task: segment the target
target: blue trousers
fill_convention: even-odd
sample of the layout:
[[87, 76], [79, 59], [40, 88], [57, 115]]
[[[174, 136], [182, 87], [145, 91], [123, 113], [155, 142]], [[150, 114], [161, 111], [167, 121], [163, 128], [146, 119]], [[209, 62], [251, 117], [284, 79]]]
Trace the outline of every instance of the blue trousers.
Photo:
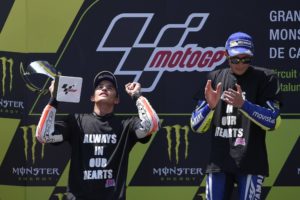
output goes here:
[[208, 173], [206, 181], [206, 200], [230, 200], [234, 187], [235, 182], [238, 190], [239, 200], [260, 200], [260, 197], [262, 189], [262, 184], [264, 180], [264, 176], [258, 175], [251, 175], [249, 174], [245, 175], [240, 174], [220, 173]]

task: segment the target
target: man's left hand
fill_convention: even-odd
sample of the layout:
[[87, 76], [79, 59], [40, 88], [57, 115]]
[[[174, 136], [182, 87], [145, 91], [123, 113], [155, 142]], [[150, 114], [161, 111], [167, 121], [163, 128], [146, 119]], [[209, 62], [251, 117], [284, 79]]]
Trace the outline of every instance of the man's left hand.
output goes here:
[[132, 97], [132, 96], [140, 94], [141, 87], [140, 83], [136, 82], [134, 82], [130, 83], [132, 82], [128, 83], [125, 85], [125, 89], [128, 94]]
[[224, 92], [223, 100], [227, 103], [235, 107], [240, 108], [241, 108], [245, 101], [243, 96], [243, 92], [240, 85], [236, 84], [237, 91], [230, 88], [229, 90], [225, 91]]

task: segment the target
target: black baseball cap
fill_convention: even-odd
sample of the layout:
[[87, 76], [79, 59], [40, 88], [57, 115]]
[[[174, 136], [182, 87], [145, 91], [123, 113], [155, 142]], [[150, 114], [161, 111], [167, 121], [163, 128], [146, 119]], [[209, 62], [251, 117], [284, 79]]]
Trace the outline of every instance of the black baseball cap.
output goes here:
[[94, 78], [93, 84], [94, 88], [95, 89], [99, 84], [102, 80], [106, 80], [111, 82], [113, 84], [117, 91], [118, 91], [117, 79], [116, 78], [112, 72], [108, 71], [102, 71], [98, 73]]

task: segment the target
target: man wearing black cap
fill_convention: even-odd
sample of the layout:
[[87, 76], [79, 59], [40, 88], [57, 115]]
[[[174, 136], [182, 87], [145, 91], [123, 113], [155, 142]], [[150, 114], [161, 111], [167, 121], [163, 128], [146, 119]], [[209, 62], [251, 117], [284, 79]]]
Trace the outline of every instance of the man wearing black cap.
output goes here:
[[238, 32], [231, 35], [228, 39], [225, 46], [229, 65], [231, 67], [209, 73], [207, 82], [204, 91], [204, 97], [198, 96], [198, 104], [191, 117], [191, 127], [195, 132], [202, 133], [211, 130], [210, 140], [211, 142], [211, 149], [207, 168], [206, 191], [206, 198], [209, 200], [230, 199], [235, 182], [237, 185], [238, 192], [240, 200], [260, 199], [262, 185], [264, 178], [269, 175], [268, 161], [265, 138], [266, 132], [278, 128], [280, 121], [280, 117], [279, 106], [281, 101], [279, 93], [278, 80], [275, 73], [270, 70], [250, 65], [254, 51], [254, 47], [252, 37], [245, 33]]
[[139, 83], [129, 83], [125, 85], [126, 92], [133, 98], [137, 105], [139, 117], [133, 117], [126, 119], [122, 119], [113, 114], [114, 106], [119, 103], [118, 86], [115, 76], [110, 71], [102, 71], [95, 76], [94, 81], [94, 92], [90, 99], [94, 104], [93, 112], [89, 114], [77, 114], [69, 115], [64, 121], [55, 121], [55, 115], [58, 102], [53, 97], [53, 88], [54, 82], [50, 87], [51, 99], [49, 103], [45, 108], [40, 119], [37, 129], [36, 134], [37, 139], [42, 143], [55, 143], [65, 141], [69, 141], [71, 148], [71, 161], [69, 173], [69, 181], [67, 195], [67, 199], [86, 200], [124, 200], [126, 197], [126, 181], [129, 152], [137, 142], [146, 143], [150, 138], [152, 133], [158, 131], [158, 124], [159, 120], [157, 115], [145, 97], [141, 96], [140, 89], [141, 87]]

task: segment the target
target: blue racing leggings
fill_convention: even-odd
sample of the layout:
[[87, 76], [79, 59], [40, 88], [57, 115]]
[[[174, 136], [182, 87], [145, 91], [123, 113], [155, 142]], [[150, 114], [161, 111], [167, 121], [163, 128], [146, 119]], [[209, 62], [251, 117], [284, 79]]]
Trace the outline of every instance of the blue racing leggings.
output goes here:
[[239, 200], [260, 200], [260, 197], [262, 189], [262, 184], [264, 180], [264, 176], [258, 175], [249, 175], [251, 174], [245, 175], [240, 174], [220, 173], [208, 173], [206, 181], [206, 200], [230, 200], [232, 192], [234, 187], [234, 183], [236, 182], [239, 196]]

